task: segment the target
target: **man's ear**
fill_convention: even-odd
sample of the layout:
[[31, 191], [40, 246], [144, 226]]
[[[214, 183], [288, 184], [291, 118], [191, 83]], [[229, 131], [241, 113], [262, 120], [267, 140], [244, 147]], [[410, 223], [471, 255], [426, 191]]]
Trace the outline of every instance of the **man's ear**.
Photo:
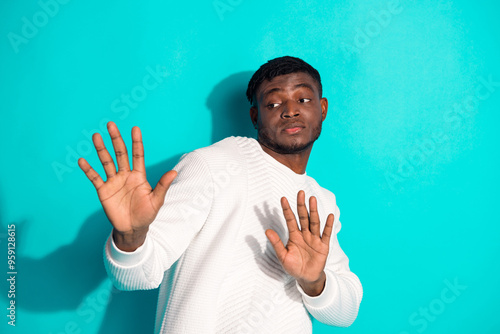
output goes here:
[[320, 101], [322, 112], [322, 121], [324, 121], [326, 117], [328, 109], [328, 102], [327, 98], [322, 97]]
[[255, 129], [256, 127], [257, 129], [258, 115], [258, 108], [254, 106], [253, 105], [250, 109], [250, 116], [252, 123]]

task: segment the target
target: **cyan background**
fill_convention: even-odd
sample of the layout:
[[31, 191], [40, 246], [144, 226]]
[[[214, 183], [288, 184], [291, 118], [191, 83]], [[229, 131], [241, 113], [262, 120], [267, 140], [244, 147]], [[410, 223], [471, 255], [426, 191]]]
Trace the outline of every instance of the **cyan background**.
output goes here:
[[[102, 265], [102, 246], [111, 228], [103, 213], [93, 187], [76, 165], [77, 158], [82, 155], [103, 175], [89, 138], [109, 120], [116, 122], [129, 146], [131, 126], [138, 125], [143, 131], [149, 180], [155, 185], [160, 175], [174, 166], [181, 154], [213, 143], [229, 135], [253, 135], [244, 94], [249, 77], [263, 62], [281, 55], [299, 56], [317, 68], [322, 76], [325, 97], [329, 98], [329, 111], [306, 172], [336, 194], [343, 226], [338, 238], [365, 290], [357, 320], [347, 330], [314, 323], [314, 333], [499, 333], [500, 220], [495, 206], [499, 199], [500, 31], [498, 2], [492, 0], [310, 1], [219, 0], [174, 2], [70, 1], [4, 1], [0, 3], [0, 72], [1, 142], [0, 225], [1, 266], [7, 272], [6, 225], [16, 224], [17, 269], [16, 328], [7, 325], [7, 310], [2, 306], [1, 333], [152, 333], [157, 291], [120, 292], [112, 288]], [[159, 68], [163, 76], [156, 88], [146, 91], [142, 85], [150, 70]], [[452, 303], [446, 282], [463, 286]], [[2, 279], [0, 298], [3, 306], [8, 302], [6, 279]], [[133, 93], [137, 100], [128, 106], [120, 99]], [[105, 132], [105, 143], [111, 147]]]

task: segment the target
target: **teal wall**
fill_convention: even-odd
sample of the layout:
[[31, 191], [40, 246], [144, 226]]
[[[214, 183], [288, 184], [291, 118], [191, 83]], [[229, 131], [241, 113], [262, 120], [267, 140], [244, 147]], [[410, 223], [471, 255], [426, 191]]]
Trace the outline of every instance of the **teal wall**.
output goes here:
[[[357, 322], [345, 330], [314, 323], [314, 333], [500, 333], [498, 310], [499, 288], [500, 220], [494, 205], [499, 200], [500, 34], [498, 1], [486, 0], [288, 1], [237, 0], [179, 1], [142, 1], [131, 4], [115, 1], [42, 0], [38, 1], [3, 1], [0, 5], [0, 105], [1, 111], [0, 258], [7, 274], [7, 225], [16, 224], [16, 328], [7, 325], [7, 307], [2, 306], [1, 333], [135, 333], [152, 331], [157, 292], [120, 292], [112, 288], [102, 265], [102, 245], [111, 228], [103, 213], [94, 189], [75, 163], [81, 155], [97, 168], [99, 163], [91, 145], [90, 134], [104, 129], [107, 121], [115, 121], [130, 146], [130, 130], [135, 124], [143, 130], [149, 179], [154, 184], [162, 173], [172, 168], [182, 154], [230, 135], [253, 135], [244, 94], [249, 77], [263, 62], [281, 55], [299, 56], [317, 68], [322, 75], [325, 97], [329, 98], [329, 111], [319, 140], [315, 145], [306, 171], [337, 196], [343, 227], [338, 238], [365, 290]], [[2, 280], [0, 295], [2, 305], [9, 303], [7, 280]]]

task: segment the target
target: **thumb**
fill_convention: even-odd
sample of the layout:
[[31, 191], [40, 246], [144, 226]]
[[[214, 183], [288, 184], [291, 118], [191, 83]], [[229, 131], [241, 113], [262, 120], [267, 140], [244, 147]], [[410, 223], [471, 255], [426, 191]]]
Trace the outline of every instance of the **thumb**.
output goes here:
[[166, 193], [171, 184], [177, 175], [177, 171], [173, 170], [170, 170], [163, 175], [158, 182], [154, 190], [153, 191], [153, 199], [152, 199], [156, 206], [157, 207], [163, 205]]

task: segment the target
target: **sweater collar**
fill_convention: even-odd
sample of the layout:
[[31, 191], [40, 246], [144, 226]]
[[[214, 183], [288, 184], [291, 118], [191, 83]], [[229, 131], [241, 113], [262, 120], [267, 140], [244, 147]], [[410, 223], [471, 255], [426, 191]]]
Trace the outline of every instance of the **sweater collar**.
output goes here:
[[287, 175], [299, 181], [303, 181], [307, 176], [307, 172], [302, 173], [304, 174], [295, 173], [292, 169], [285, 165], [280, 162], [263, 150], [259, 142], [254, 138], [249, 138], [253, 144], [257, 147], [259, 152], [267, 162]]

